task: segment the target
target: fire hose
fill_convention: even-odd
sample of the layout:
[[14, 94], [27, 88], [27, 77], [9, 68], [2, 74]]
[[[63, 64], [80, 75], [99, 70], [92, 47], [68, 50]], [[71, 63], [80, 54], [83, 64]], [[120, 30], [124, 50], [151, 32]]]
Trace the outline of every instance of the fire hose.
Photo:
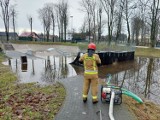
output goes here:
[[111, 98], [109, 108], [109, 114], [110, 120], [115, 120], [113, 114], [113, 108], [114, 102], [115, 92], [113, 90], [111, 93]]

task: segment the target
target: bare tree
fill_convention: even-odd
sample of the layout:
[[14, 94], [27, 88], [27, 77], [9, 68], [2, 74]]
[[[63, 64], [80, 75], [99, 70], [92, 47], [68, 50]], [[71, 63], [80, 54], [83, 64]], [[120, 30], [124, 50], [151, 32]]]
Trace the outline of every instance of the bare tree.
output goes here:
[[65, 3], [62, 2], [62, 7], [63, 5], [62, 9], [63, 7], [63, 12], [64, 26], [64, 31], [65, 43], [66, 41], [66, 36], [68, 23], [68, 3], [67, 2]]
[[52, 6], [51, 8], [50, 4], [45, 4], [43, 8], [41, 9], [39, 9], [38, 13], [39, 11], [39, 18], [41, 19], [44, 29], [44, 35], [46, 35], [47, 39], [47, 43], [49, 40], [50, 31], [51, 25], [51, 16]]
[[139, 40], [140, 42], [139, 38], [140, 34], [140, 30], [141, 30], [144, 23], [143, 20], [141, 20], [140, 16], [137, 16], [133, 18], [132, 21], [132, 33], [133, 31], [132, 35], [133, 35], [132, 39], [134, 39], [134, 35], [135, 37], [136, 45], [139, 45]]
[[10, 0], [0, 0], [0, 4], [2, 15], [2, 19], [4, 23], [5, 30], [7, 41], [9, 41], [9, 10], [10, 4]]
[[59, 18], [60, 24], [60, 40], [63, 41], [64, 37], [63, 31], [64, 33], [63, 25], [63, 21], [64, 21], [63, 17], [63, 13], [61, 4], [59, 2], [58, 7]]
[[102, 29], [102, 6], [100, 5], [98, 9], [97, 15], [97, 19], [98, 29], [98, 44], [101, 39]]
[[53, 36], [52, 39], [53, 43], [55, 41], [54, 37], [55, 39], [54, 35], [55, 37], [55, 30], [56, 16], [55, 12], [56, 14], [56, 8], [55, 10], [56, 5], [52, 3], [48, 3], [49, 6], [50, 4], [51, 12], [50, 10], [51, 14], [51, 18], [52, 32]]
[[68, 7], [68, 2], [64, 2], [64, 0], [61, 0], [56, 6], [57, 16], [57, 20], [59, 31], [60, 40], [63, 41], [63, 38], [66, 43], [67, 28], [68, 24], [68, 11], [69, 5]]
[[107, 19], [108, 25], [107, 23], [108, 27], [108, 41], [109, 39], [108, 43], [110, 46], [110, 44], [112, 40], [112, 34], [114, 26], [114, 17], [115, 9], [115, 5], [117, 1], [115, 0], [100, 0], [107, 15]]
[[17, 11], [15, 10], [15, 6], [12, 6], [11, 11], [12, 24], [13, 26], [14, 38], [16, 41], [16, 36], [15, 35], [16, 31], [15, 22], [16, 24]]
[[[82, 7], [82, 11], [86, 12], [87, 14], [88, 28], [89, 38], [89, 42], [91, 42], [91, 24], [93, 17], [93, 9], [95, 5], [95, 3], [94, 5], [92, 0], [82, 0], [80, 3], [80, 4]], [[93, 5], [93, 6], [92, 7], [92, 5]]]
[[[142, 0], [138, 1], [140, 2], [141, 9], [142, 13], [141, 11], [142, 14], [141, 15], [144, 22], [145, 23], [148, 23], [146, 24], [145, 25], [144, 27], [143, 25], [144, 29], [143, 33], [144, 35], [147, 30], [148, 30], [150, 35], [150, 41], [148, 42], [151, 42], [151, 47], [154, 47], [155, 46], [158, 33], [158, 31], [159, 27], [158, 29], [159, 22], [160, 12], [159, 8], [160, 9], [159, 7], [160, 3], [159, 5], [160, 0]], [[149, 31], [148, 28], [146, 26], [150, 26], [149, 27]]]
[[80, 29], [81, 34], [82, 33], [85, 33], [87, 28], [86, 29], [87, 23], [86, 25], [87, 20], [85, 18]]
[[157, 32], [157, 28], [159, 20], [160, 15], [159, 12], [160, 14], [159, 8], [159, 4], [160, 0], [153, 0], [152, 4], [151, 5], [151, 33], [150, 37], [151, 41], [151, 47], [154, 47], [156, 42]]
[[119, 37], [121, 34], [122, 29], [123, 15], [124, 7], [125, 1], [123, 0], [118, 1], [120, 2], [117, 7], [117, 9], [115, 13], [116, 15], [116, 43], [118, 41]]
[[150, 0], [139, 0], [139, 5], [140, 13], [140, 17], [144, 24], [141, 25], [141, 42], [143, 43], [147, 42], [145, 40], [148, 27], [147, 29], [147, 20], [148, 14], [145, 14], [149, 12], [149, 9], [147, 9], [148, 6], [147, 5]]
[[92, 7], [91, 5], [91, 9], [93, 22], [93, 41], [96, 42], [96, 1], [94, 0], [91, 2]]
[[129, 0], [125, 0], [124, 14], [124, 17], [126, 21], [127, 27], [128, 37], [127, 41], [129, 45], [131, 42], [131, 34], [130, 25], [130, 21], [131, 17], [135, 16], [134, 15], [133, 11], [137, 8], [136, 1]]
[[60, 24], [61, 26], [60, 22], [60, 18], [59, 9], [58, 5], [56, 5], [56, 16], [57, 20], [56, 18], [57, 24], [59, 35], [59, 41], [61, 41], [61, 29]]
[[38, 11], [40, 20], [41, 20], [43, 27], [43, 40], [45, 40], [46, 31], [45, 28], [45, 15], [43, 14], [45, 14], [43, 10], [44, 9], [39, 9]]
[[55, 39], [54, 40], [55, 36], [54, 38], [55, 35], [55, 15], [53, 10], [51, 13], [52, 24], [53, 34], [52, 42], [53, 41], [54, 43]]

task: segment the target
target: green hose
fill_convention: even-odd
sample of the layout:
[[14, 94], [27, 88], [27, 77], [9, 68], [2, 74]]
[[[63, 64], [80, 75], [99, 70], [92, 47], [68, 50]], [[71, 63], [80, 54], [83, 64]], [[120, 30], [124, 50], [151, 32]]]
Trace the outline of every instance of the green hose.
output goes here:
[[129, 91], [123, 91], [122, 89], [122, 93], [132, 98], [138, 102], [139, 103], [143, 103], [142, 99], [135, 94]]
[[142, 99], [135, 94], [130, 91], [126, 89], [114, 86], [110, 86], [114, 89], [121, 89], [122, 90], [122, 94], [124, 94], [132, 98], [138, 102], [139, 103], [143, 103]]

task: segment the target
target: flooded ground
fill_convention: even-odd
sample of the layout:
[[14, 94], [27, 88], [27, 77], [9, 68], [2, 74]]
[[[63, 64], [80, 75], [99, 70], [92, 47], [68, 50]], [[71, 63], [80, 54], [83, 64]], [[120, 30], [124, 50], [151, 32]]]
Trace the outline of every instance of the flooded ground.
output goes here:
[[[148, 99], [156, 103], [160, 104], [160, 58], [144, 58], [138, 57], [133, 61], [121, 62], [99, 67], [99, 77], [103, 79], [106, 78], [106, 74], [110, 73], [111, 75], [112, 73], [112, 83], [117, 84], [115, 85], [121, 86], [122, 84], [123, 88], [125, 88], [144, 98]], [[10, 59], [6, 62], [3, 64], [10, 65], [11, 68], [13, 72], [17, 74], [20, 83], [36, 82], [40, 84], [49, 84], [54, 83], [60, 79], [63, 78], [74, 76], [78, 74], [83, 74], [83, 67], [81, 66], [77, 66], [69, 64], [70, 63], [75, 59], [75, 55], [74, 57], [70, 56], [44, 56], [40, 58], [40, 56], [36, 57], [27, 57], [27, 64], [22, 64], [22, 63], [21, 59], [17, 57]]]
[[[21, 83], [36, 82], [40, 84], [53, 84], [60, 79], [63, 78], [71, 77], [79, 74], [83, 74], [83, 67], [81, 66], [77, 66], [69, 64], [70, 63], [74, 60], [78, 51], [77, 47], [57, 46], [49, 45], [51, 46], [41, 45], [22, 45], [12, 44], [16, 51], [10, 51], [6, 52], [6, 55], [10, 57], [12, 59], [8, 59], [8, 60], [2, 64], [10, 65], [10, 66], [13, 72], [17, 74], [19, 82]], [[110, 65], [100, 66], [99, 69], [99, 77], [102, 79], [106, 78], [106, 76], [108, 73], [112, 74], [112, 83], [113, 83], [119, 86], [123, 86], [123, 88], [125, 88], [133, 92], [139, 96], [150, 100], [156, 103], [160, 104], [160, 58], [148, 58], [136, 57], [135, 60], [116, 63], [114, 63]], [[24, 65], [22, 62], [20, 56], [27, 56], [27, 61]]]
[[47, 84], [54, 83], [59, 79], [73, 76], [77, 75], [75, 71], [69, 63], [75, 58], [71, 57], [64, 57], [62, 56], [60, 57], [49, 56], [45, 58], [47, 59], [27, 59], [27, 64], [25, 63], [23, 64], [20, 59], [10, 59], [6, 62], [3, 63], [10, 66], [13, 72], [17, 74], [19, 81], [19, 82], [23, 83], [36, 82], [40, 84]]

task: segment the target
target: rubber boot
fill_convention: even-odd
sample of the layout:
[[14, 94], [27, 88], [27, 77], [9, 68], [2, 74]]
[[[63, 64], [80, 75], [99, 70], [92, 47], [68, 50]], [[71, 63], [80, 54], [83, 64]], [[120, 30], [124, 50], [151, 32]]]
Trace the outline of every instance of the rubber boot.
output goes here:
[[98, 103], [98, 100], [97, 99], [93, 99], [92, 102], [94, 104]]
[[87, 98], [83, 98], [83, 102], [86, 103], [87, 102]]

